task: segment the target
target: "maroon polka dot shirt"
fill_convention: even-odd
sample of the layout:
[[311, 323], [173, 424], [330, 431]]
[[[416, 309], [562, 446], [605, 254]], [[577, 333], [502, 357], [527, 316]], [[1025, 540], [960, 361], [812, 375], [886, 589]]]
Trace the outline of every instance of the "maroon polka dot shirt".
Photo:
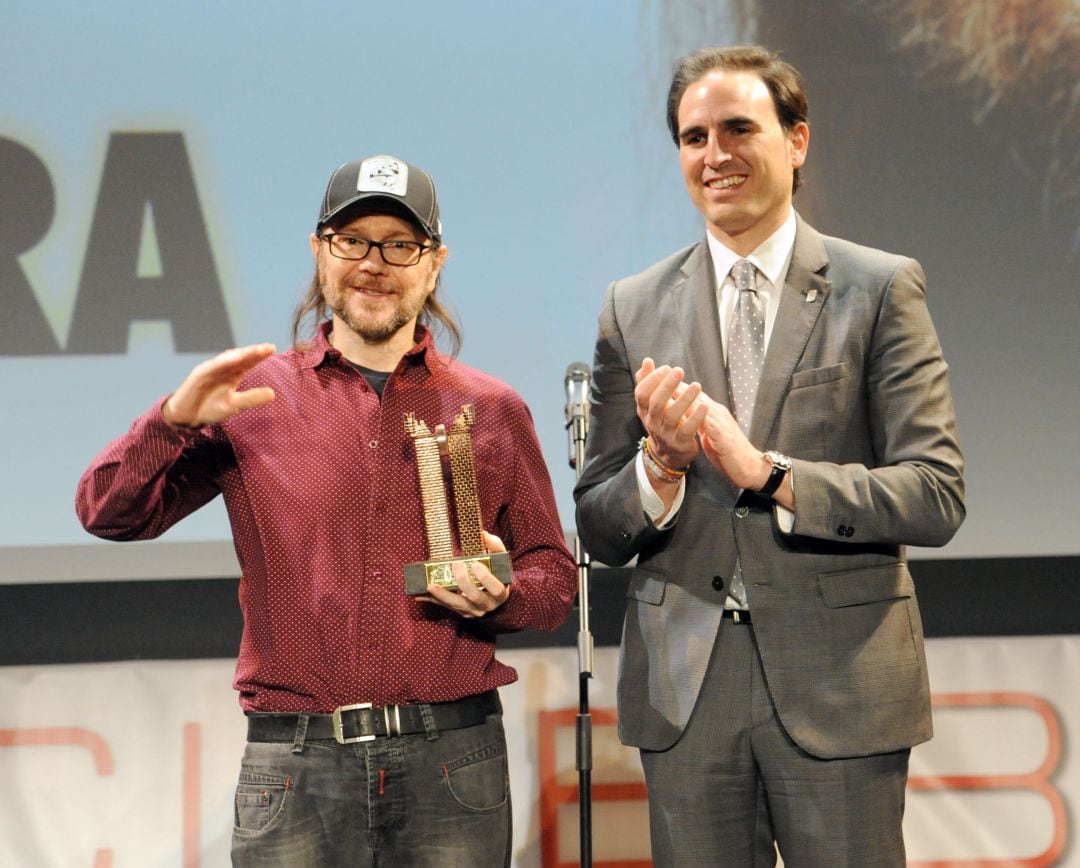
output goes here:
[[[240, 387], [272, 386], [277, 396], [271, 403], [194, 432], [178, 432], [161, 417], [162, 398], [95, 459], [77, 486], [77, 512], [87, 530], [105, 539], [152, 539], [221, 492], [225, 498], [242, 575], [238, 592], [245, 624], [234, 683], [245, 711], [325, 713], [343, 704], [441, 702], [477, 694], [516, 680], [516, 671], [494, 659], [495, 633], [526, 628], [553, 630], [568, 616], [577, 585], [575, 562], [565, 545], [550, 482], [527, 407], [514, 391], [496, 379], [437, 352], [426, 329], [389, 378], [381, 398], [328, 342], [325, 325], [310, 345], [289, 350], [264, 361], [246, 376]], [[476, 409], [473, 437], [484, 527], [502, 538], [513, 560], [514, 580], [508, 603], [483, 619], [465, 620], [438, 606], [405, 596], [402, 564], [425, 560], [427, 552], [414, 447], [403, 423], [409, 411], [429, 425], [450, 424], [466, 402]]]

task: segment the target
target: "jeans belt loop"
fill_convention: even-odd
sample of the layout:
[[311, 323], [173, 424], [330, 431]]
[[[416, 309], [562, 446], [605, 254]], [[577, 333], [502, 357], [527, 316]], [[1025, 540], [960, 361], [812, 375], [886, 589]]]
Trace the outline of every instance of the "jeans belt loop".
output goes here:
[[303, 752], [306, 740], [306, 736], [310, 717], [308, 714], [300, 713], [298, 717], [297, 725], [293, 742], [292, 753], [296, 754]]
[[425, 728], [426, 740], [431, 741], [438, 739], [440, 734], [434, 718], [434, 713], [430, 704], [424, 704], [420, 706], [421, 717]]

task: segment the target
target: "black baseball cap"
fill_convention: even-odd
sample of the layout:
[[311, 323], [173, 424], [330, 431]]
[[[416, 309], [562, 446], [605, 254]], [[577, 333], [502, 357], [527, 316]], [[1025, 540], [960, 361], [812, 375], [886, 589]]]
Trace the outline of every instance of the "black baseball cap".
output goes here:
[[404, 210], [434, 242], [441, 242], [442, 229], [435, 188], [431, 177], [423, 170], [393, 156], [377, 155], [346, 163], [337, 168], [330, 177], [322, 202], [316, 231], [320, 230], [346, 209], [360, 202], [380, 199], [396, 204], [394, 211]]

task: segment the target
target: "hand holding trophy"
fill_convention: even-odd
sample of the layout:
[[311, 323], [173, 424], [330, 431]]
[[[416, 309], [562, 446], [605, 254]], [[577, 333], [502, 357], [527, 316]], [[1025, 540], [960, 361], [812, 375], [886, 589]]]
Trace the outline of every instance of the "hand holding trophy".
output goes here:
[[[459, 586], [454, 574], [454, 564], [461, 564], [476, 585], [480, 584], [473, 573], [475, 566], [480, 564], [504, 584], [509, 585], [513, 579], [510, 556], [505, 552], [489, 552], [484, 542], [471, 433], [476, 414], [469, 403], [454, 420], [448, 433], [443, 424], [436, 424], [434, 431], [411, 413], [406, 416], [405, 427], [415, 444], [429, 555], [428, 561], [404, 565], [406, 594], [413, 595], [427, 594], [429, 585], [456, 591]], [[455, 555], [449, 507], [443, 473], [442, 456], [449, 454], [460, 555]]]

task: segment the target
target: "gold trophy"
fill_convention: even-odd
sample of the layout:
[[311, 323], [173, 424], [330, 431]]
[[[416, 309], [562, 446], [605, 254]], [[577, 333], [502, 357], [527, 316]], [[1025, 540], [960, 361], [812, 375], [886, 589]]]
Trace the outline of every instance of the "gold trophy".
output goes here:
[[[458, 585], [452, 570], [453, 563], [462, 563], [475, 584], [480, 584], [473, 572], [474, 564], [481, 564], [506, 585], [513, 581], [510, 556], [506, 552], [488, 553], [484, 548], [476, 472], [471, 433], [475, 417], [473, 406], [468, 403], [454, 419], [448, 434], [443, 424], [436, 424], [434, 433], [411, 413], [406, 415], [405, 426], [415, 445], [430, 561], [404, 565], [406, 595], [424, 594], [429, 584], [458, 591]], [[443, 475], [442, 456], [449, 454], [454, 502], [461, 555], [455, 556], [450, 514]]]

